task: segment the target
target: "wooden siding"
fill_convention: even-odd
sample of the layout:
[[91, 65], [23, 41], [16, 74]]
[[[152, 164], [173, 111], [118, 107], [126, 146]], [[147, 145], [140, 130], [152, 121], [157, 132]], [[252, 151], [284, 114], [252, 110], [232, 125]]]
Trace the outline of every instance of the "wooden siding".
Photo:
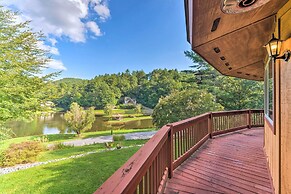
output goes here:
[[[291, 193], [291, 170], [290, 166], [291, 156], [291, 145], [290, 141], [291, 137], [291, 132], [290, 128], [291, 120], [290, 114], [291, 104], [291, 62], [289, 61], [288, 63], [282, 60], [277, 60], [275, 67], [275, 109], [274, 111], [275, 115], [274, 130], [277, 134], [273, 134], [272, 130], [270, 125], [265, 124], [265, 150], [268, 160], [270, 172], [273, 178], [273, 183], [276, 193], [280, 194]], [[291, 1], [288, 1], [279, 11], [277, 15], [277, 25], [275, 28], [275, 36], [285, 41], [283, 44], [282, 53], [286, 50], [291, 48], [291, 22]], [[279, 22], [281, 27], [279, 31]]]
[[271, 182], [267, 166], [267, 161], [263, 149], [264, 132], [263, 128], [253, 128], [239, 131], [228, 135], [218, 136], [204, 144], [202, 148], [194, 154], [174, 171], [172, 179], [169, 179], [166, 186], [165, 193], [247, 193], [272, 193], [273, 191]]
[[267, 122], [269, 121], [265, 121], [265, 139], [264, 146], [265, 152], [267, 156], [268, 163], [270, 171], [273, 181], [274, 188], [277, 194], [278, 192], [279, 194], [279, 137], [278, 135], [274, 135], [270, 125]]
[[[283, 194], [287, 193], [291, 193], [291, 167], [290, 163], [291, 159], [291, 132], [290, 128], [291, 124], [291, 61], [287, 62], [282, 61], [280, 65], [281, 70], [280, 73], [281, 79], [280, 84], [281, 88], [280, 99], [281, 97], [280, 104], [280, 109], [281, 107], [280, 114], [281, 112], [280, 119], [280, 132], [281, 140], [280, 138], [281, 150], [280, 148], [281, 166], [281, 193]], [[288, 39], [285, 43], [283, 49], [291, 48], [291, 39]], [[289, 20], [290, 23], [290, 17]]]
[[[222, 74], [246, 79], [257, 80], [263, 80], [264, 68], [264, 59], [267, 54], [266, 49], [262, 47], [271, 39], [271, 35], [275, 28], [275, 16], [279, 9], [286, 4], [289, 0], [271, 0], [263, 6], [248, 12], [237, 14], [226, 14], [221, 11], [221, 4], [222, 0], [211, 1], [201, 0], [185, 0], [185, 6], [188, 8], [192, 3], [193, 7], [193, 15], [186, 11], [186, 21], [188, 37], [192, 46], [192, 50], [199, 54]], [[220, 21], [216, 31], [212, 31], [211, 29], [216, 18]], [[220, 52], [218, 53], [214, 52], [213, 48], [219, 48]], [[190, 21], [192, 21], [192, 25], [189, 25]], [[222, 56], [225, 60], [220, 60]]]

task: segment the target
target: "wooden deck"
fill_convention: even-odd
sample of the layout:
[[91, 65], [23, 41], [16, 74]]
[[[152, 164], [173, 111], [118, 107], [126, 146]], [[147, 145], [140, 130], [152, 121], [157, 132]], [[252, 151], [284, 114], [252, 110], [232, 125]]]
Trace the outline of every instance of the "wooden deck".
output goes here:
[[216, 137], [210, 140], [180, 166], [174, 170], [173, 177], [169, 179], [166, 186], [165, 193], [175, 194], [176, 193], [200, 193], [198, 194], [208, 193], [273, 193], [271, 182], [267, 166], [267, 161], [263, 150], [264, 128], [253, 128], [251, 129], [247, 129], [226, 135]]

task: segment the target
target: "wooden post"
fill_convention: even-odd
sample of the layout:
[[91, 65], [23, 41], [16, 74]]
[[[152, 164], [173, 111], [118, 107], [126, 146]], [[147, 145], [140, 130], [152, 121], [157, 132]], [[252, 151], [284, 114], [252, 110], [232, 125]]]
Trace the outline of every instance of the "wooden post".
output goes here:
[[208, 122], [208, 129], [209, 137], [212, 138], [213, 126], [212, 128], [213, 120], [212, 113], [209, 113]]
[[248, 120], [247, 118], [248, 122], [248, 128], [251, 129], [252, 125], [251, 124], [252, 120], [251, 122], [251, 113], [252, 115], [250, 108], [248, 111]]
[[168, 155], [167, 153], [168, 159], [168, 178], [172, 178], [173, 172], [173, 126], [171, 125], [166, 125], [170, 127], [170, 129], [168, 135]]

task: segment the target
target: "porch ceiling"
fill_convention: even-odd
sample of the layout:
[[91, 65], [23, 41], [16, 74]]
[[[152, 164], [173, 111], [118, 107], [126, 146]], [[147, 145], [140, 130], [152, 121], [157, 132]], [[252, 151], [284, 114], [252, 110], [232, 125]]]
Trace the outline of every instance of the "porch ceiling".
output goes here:
[[[264, 60], [267, 54], [263, 46], [271, 37], [275, 26], [275, 15], [277, 12], [288, 0], [271, 0], [266, 4], [258, 8], [248, 12], [239, 14], [226, 14], [222, 12], [220, 8], [221, 4], [221, 0], [185, 0], [187, 32], [188, 41], [191, 43], [193, 50], [201, 56], [220, 72], [225, 75], [248, 79], [255, 80], [263, 80], [264, 72]], [[212, 32], [213, 24], [218, 17], [220, 20], [216, 30]], [[219, 48], [219, 52], [215, 52], [214, 48]]]

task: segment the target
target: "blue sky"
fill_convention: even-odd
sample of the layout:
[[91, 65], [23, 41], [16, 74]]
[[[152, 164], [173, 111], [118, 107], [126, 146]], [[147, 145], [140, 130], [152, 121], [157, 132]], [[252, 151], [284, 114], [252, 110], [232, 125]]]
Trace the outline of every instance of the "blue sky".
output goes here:
[[41, 46], [47, 49], [51, 52], [54, 59], [53, 63], [48, 66], [55, 70], [64, 70], [60, 77], [73, 77], [89, 79], [97, 75], [108, 73], [116, 73], [124, 71], [127, 69], [134, 70], [143, 70], [147, 72], [157, 68], [164, 68], [184, 70], [192, 63], [182, 54], [186, 50], [190, 50], [190, 46], [186, 40], [184, 8], [183, 1], [175, 0], [148, 0], [144, 1], [130, 0], [61, 0], [49, 0], [45, 1], [39, 0], [4, 0], [4, 4], [8, 7], [21, 12], [20, 20], [32, 20], [32, 28], [36, 30], [42, 30], [50, 41], [43, 42]]

